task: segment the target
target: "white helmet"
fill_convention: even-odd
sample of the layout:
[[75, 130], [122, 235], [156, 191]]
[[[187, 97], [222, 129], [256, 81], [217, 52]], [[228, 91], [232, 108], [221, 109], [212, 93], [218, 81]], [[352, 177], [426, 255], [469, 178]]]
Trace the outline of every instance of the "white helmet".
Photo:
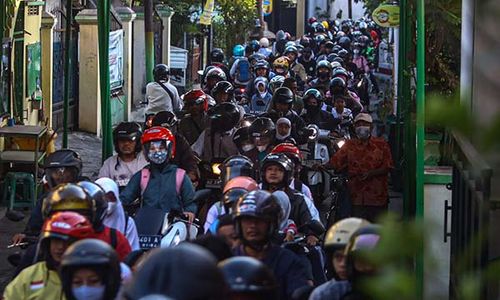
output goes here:
[[265, 48], [269, 47], [269, 40], [266, 38], [264, 37], [260, 39], [259, 44], [260, 46]]

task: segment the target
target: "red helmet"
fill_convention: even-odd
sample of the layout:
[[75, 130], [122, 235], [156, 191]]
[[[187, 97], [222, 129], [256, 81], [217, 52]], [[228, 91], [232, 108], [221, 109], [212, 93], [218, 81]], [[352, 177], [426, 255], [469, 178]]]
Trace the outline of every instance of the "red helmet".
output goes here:
[[224, 186], [223, 190], [223, 194], [232, 189], [243, 189], [249, 192], [255, 190], [259, 188], [258, 184], [253, 178], [245, 176], [237, 176], [228, 181]]
[[175, 137], [169, 129], [163, 127], [157, 126], [146, 130], [142, 136], [141, 141], [144, 146], [153, 141], [165, 141], [170, 154], [170, 158], [174, 158], [175, 156], [176, 142]]
[[300, 164], [300, 163], [302, 159], [300, 151], [297, 146], [291, 143], [282, 143], [277, 145], [271, 150], [272, 155], [273, 154], [282, 153], [284, 154], [296, 164]]
[[75, 212], [67, 211], [54, 213], [50, 218], [46, 220], [43, 226], [41, 238], [43, 239], [48, 238], [57, 238], [65, 240], [73, 239], [78, 240], [87, 238], [91, 238], [94, 234], [94, 230], [90, 221], [83, 216]]
[[188, 92], [183, 96], [183, 100], [186, 106], [189, 105], [194, 105], [192, 104], [198, 105], [203, 104], [203, 108], [205, 112], [208, 110], [208, 97], [204, 91], [200, 89], [195, 89]]

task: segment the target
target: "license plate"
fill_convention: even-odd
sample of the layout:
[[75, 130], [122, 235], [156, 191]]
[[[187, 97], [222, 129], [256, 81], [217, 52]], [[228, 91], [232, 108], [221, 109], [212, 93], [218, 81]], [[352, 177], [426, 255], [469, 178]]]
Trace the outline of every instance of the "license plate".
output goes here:
[[140, 235], [139, 238], [140, 249], [148, 249], [160, 247], [161, 241], [161, 236], [159, 235]]
[[212, 188], [216, 189], [221, 188], [222, 184], [222, 181], [219, 179], [207, 179], [206, 184], [206, 188]]
[[322, 160], [320, 159], [307, 159], [309, 160], [305, 160], [301, 163], [306, 167], [307, 167], [311, 168], [314, 165], [322, 164]]

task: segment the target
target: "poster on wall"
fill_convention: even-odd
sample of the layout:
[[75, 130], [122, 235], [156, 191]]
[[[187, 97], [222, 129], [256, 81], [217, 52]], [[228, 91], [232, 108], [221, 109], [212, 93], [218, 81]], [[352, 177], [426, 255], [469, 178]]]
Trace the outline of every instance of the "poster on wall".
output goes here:
[[109, 45], [109, 57], [110, 79], [110, 89], [115, 90], [121, 88], [123, 84], [123, 29], [110, 32]]

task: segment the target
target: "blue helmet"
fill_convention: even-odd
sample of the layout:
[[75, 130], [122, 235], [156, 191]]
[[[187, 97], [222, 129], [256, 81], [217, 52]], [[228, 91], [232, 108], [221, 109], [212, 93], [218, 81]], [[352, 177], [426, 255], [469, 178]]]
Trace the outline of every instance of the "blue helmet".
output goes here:
[[245, 47], [243, 45], [239, 45], [239, 44], [235, 46], [234, 45], [233, 52], [233, 56], [244, 56]]

